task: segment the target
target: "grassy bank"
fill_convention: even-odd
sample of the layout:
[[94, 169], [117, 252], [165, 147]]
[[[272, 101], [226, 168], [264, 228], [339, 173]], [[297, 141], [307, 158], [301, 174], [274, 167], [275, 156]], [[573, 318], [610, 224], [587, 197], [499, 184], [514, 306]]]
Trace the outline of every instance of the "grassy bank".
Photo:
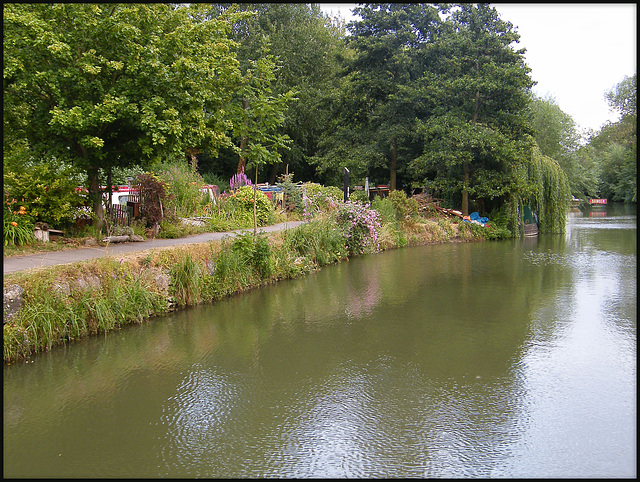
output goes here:
[[131, 323], [141, 323], [179, 308], [211, 302], [279, 280], [299, 277], [327, 265], [343, 261], [353, 257], [407, 246], [477, 240], [495, 237], [492, 229], [450, 219], [403, 213], [401, 206], [390, 203], [379, 205], [375, 212], [355, 203], [348, 203], [330, 213], [290, 230], [255, 237], [250, 233], [219, 241], [137, 252], [121, 258], [108, 257], [67, 265], [56, 266], [4, 276], [4, 288], [18, 288], [21, 294], [21, 305], [7, 316], [6, 305], [3, 332], [3, 358], [5, 363], [15, 362], [36, 353], [49, 350], [55, 345], [76, 341], [88, 336], [110, 332]]

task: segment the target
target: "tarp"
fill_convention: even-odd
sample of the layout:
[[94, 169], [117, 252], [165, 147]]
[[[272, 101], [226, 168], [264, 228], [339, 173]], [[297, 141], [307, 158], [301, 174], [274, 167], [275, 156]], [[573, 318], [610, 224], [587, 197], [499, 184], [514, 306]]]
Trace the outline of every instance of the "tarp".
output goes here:
[[489, 220], [487, 217], [481, 217], [478, 212], [474, 212], [467, 216], [464, 217], [464, 221], [474, 223], [474, 224], [478, 224], [484, 227], [485, 225]]

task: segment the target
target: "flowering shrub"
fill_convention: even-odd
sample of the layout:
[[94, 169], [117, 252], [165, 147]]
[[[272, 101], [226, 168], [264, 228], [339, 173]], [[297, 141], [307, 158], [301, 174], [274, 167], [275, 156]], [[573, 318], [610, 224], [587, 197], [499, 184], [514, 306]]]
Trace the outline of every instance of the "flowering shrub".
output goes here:
[[18, 205], [15, 199], [10, 200], [5, 195], [5, 205], [8, 207], [4, 210], [3, 223], [3, 228], [4, 245], [21, 245], [30, 244], [34, 239], [34, 225], [33, 218], [27, 214], [25, 206], [21, 205], [15, 210]]
[[369, 209], [369, 204], [348, 201], [340, 205], [335, 213], [336, 221], [342, 230], [346, 239], [347, 248], [350, 256], [359, 254], [372, 253], [379, 250], [378, 234], [381, 228], [379, 214], [377, 211]]
[[306, 183], [304, 187], [307, 196], [305, 200], [305, 212], [319, 212], [324, 213], [331, 212], [336, 209], [339, 204], [343, 202], [343, 192], [340, 188], [333, 186], [326, 186], [326, 187], [316, 183]]
[[236, 174], [231, 178], [230, 183], [230, 189], [235, 190], [243, 186], [251, 186], [252, 184], [250, 180], [246, 175], [244, 171], [244, 166], [240, 173]]
[[86, 201], [76, 190], [78, 180], [75, 170], [61, 163], [52, 160], [42, 164], [29, 165], [24, 172], [4, 172], [4, 181], [6, 192], [16, 199], [21, 199], [28, 215], [35, 221], [43, 222], [58, 228], [73, 224], [77, 211]]
[[273, 205], [265, 193], [259, 190], [254, 190], [253, 186], [249, 185], [245, 185], [233, 190], [226, 203], [226, 207], [234, 219], [244, 225], [249, 226], [253, 225], [253, 213], [254, 193], [256, 201], [256, 216], [258, 226], [265, 226], [273, 223], [274, 219], [274, 209]]

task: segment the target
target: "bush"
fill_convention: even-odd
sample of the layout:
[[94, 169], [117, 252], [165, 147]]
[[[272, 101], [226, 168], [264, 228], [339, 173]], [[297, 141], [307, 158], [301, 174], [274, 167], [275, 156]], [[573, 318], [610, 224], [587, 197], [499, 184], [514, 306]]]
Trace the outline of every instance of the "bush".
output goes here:
[[283, 208], [288, 211], [293, 211], [302, 214], [305, 207], [303, 203], [301, 190], [299, 185], [293, 182], [293, 173], [288, 174], [284, 174], [279, 177], [279, 181], [275, 185], [283, 189], [284, 203]]
[[137, 176], [135, 181], [136, 187], [139, 191], [141, 207], [145, 218], [148, 224], [156, 229], [166, 216], [166, 203], [170, 198], [167, 192], [167, 184], [158, 177], [150, 173], [145, 173]]
[[165, 183], [168, 196], [168, 201], [165, 209], [174, 216], [179, 217], [190, 217], [195, 215], [198, 211], [204, 196], [200, 189], [204, 183], [202, 177], [188, 166], [180, 164], [168, 165], [163, 164], [156, 169], [158, 179]]
[[394, 205], [396, 209], [396, 217], [398, 221], [405, 222], [409, 220], [419, 212], [419, 206], [417, 201], [412, 198], [408, 198], [404, 191], [396, 190], [390, 192], [388, 198]]
[[176, 264], [171, 268], [170, 273], [172, 281], [170, 290], [176, 305], [181, 306], [193, 305], [201, 301], [202, 270], [199, 264], [192, 259], [191, 255], [187, 255], [183, 261]]
[[272, 224], [275, 218], [274, 207], [272, 203], [265, 193], [259, 190], [255, 190], [252, 186], [245, 185], [233, 191], [227, 202], [227, 208], [233, 219], [241, 226], [246, 227], [253, 226], [254, 204], [254, 196], [255, 194], [257, 226], [266, 226]]
[[47, 163], [32, 165], [23, 172], [4, 172], [5, 194], [16, 199], [21, 199], [28, 215], [32, 217], [34, 221], [40, 221], [56, 227], [65, 227], [73, 223], [79, 208], [85, 204], [86, 200], [76, 190], [76, 172], [71, 168], [53, 160]]
[[302, 224], [294, 229], [286, 231], [283, 235], [284, 243], [282, 251], [286, 253], [291, 253], [294, 257], [301, 256], [310, 260], [318, 266], [322, 266], [339, 261], [347, 257], [347, 250], [344, 237], [341, 231], [337, 226], [335, 220], [327, 218], [323, 218], [309, 223]]
[[305, 207], [307, 213], [319, 212], [320, 213], [328, 213], [334, 211], [343, 200], [343, 193], [340, 188], [333, 186], [325, 186], [315, 183], [307, 183], [303, 186], [306, 192], [307, 200], [306, 198], [307, 204]]
[[365, 204], [369, 203], [369, 199], [367, 195], [366, 191], [362, 191], [358, 190], [359, 191], [354, 191], [350, 193], [349, 198], [350, 201], [355, 202], [360, 202]]
[[354, 255], [375, 252], [379, 249], [378, 236], [381, 226], [379, 221], [380, 217], [377, 211], [369, 209], [369, 205], [364, 205], [360, 203], [348, 201], [349, 202], [341, 204], [336, 213], [336, 221], [345, 237], [349, 255]]
[[231, 249], [240, 256], [247, 265], [252, 266], [261, 277], [265, 278], [269, 277], [273, 270], [270, 245], [268, 239], [263, 235], [254, 236], [251, 232], [235, 236]]
[[391, 223], [395, 223], [397, 220], [397, 212], [395, 203], [389, 198], [385, 198], [375, 197], [371, 205], [371, 208], [377, 211], [381, 218], [381, 222], [386, 224]]

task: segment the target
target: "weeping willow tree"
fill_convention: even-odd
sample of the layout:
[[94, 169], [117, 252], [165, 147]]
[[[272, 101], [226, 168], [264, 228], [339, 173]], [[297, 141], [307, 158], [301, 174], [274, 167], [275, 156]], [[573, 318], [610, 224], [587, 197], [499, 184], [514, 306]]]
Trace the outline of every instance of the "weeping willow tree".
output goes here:
[[529, 206], [538, 216], [539, 233], [564, 233], [566, 229], [566, 217], [570, 204], [571, 192], [567, 176], [556, 160], [542, 154], [538, 146], [534, 145], [532, 149], [530, 158], [514, 167], [514, 175], [518, 189], [511, 191], [509, 205], [510, 210], [509, 229], [519, 237], [524, 236], [524, 206]]

